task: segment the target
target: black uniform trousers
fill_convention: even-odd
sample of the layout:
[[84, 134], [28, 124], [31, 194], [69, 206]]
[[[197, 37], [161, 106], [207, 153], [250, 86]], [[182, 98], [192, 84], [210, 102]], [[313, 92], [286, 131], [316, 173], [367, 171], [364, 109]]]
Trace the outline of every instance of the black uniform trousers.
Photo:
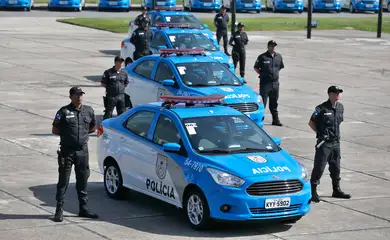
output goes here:
[[275, 82], [270, 82], [262, 84], [260, 81], [260, 88], [259, 92], [262, 98], [264, 106], [265, 108], [269, 97], [269, 109], [272, 115], [273, 121], [279, 120], [277, 106], [278, 108], [279, 90], [279, 82], [277, 81], [273, 81]]
[[126, 111], [125, 96], [125, 94], [121, 94], [117, 96], [106, 96], [105, 111], [103, 118], [103, 120], [108, 118], [112, 118], [114, 108], [116, 108], [117, 114], [118, 116], [122, 114], [122, 113]]
[[243, 77], [244, 77], [245, 73], [245, 66], [246, 58], [246, 54], [245, 50], [242, 50], [238, 51], [233, 49], [232, 52], [232, 58], [235, 70], [236, 68], [238, 63], [240, 64], [240, 68], [239, 66], [240, 72], [240, 76]]
[[[311, 178], [311, 183], [314, 185], [320, 185], [320, 178], [321, 178], [327, 163], [329, 164], [329, 170], [332, 181], [333, 184], [337, 184], [340, 180], [340, 160], [341, 156], [340, 151], [340, 142], [337, 140], [326, 142], [318, 148], [316, 147], [315, 157], [314, 162], [314, 167], [312, 171]], [[323, 140], [317, 140], [317, 144], [321, 142]]]
[[216, 33], [217, 41], [219, 45], [221, 38], [223, 38], [223, 46], [225, 53], [228, 51], [228, 35], [227, 30], [217, 30]]
[[144, 56], [147, 56], [152, 54], [153, 53], [149, 50], [143, 51], [136, 51], [138, 50], [134, 51], [133, 56], [134, 61]]
[[88, 179], [90, 175], [89, 162], [89, 157], [88, 146], [86, 145], [79, 149], [74, 149], [62, 148], [61, 153], [58, 158], [59, 169], [58, 167], [59, 176], [57, 186], [56, 200], [58, 204], [63, 204], [65, 196], [69, 183], [72, 168], [73, 164], [74, 166], [76, 177], [76, 188], [79, 202], [80, 206], [86, 206], [88, 201], [87, 192], [87, 185]]

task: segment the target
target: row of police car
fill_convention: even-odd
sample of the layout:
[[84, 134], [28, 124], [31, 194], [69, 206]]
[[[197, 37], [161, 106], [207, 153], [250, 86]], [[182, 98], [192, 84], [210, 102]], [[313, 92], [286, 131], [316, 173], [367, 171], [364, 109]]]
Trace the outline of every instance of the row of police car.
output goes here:
[[[253, 11], [260, 13], [262, 9], [271, 10], [274, 12], [281, 11], [293, 11], [302, 12], [308, 7], [308, 0], [236, 0], [236, 10]], [[343, 9], [347, 9], [351, 12], [363, 12], [370, 11], [379, 12], [379, 0], [313, 0], [312, 11], [334, 11], [339, 12]], [[222, 6], [226, 6], [229, 10], [231, 7], [231, 0], [184, 0], [184, 8], [189, 11], [198, 10], [210, 10], [214, 11], [219, 10]], [[73, 9], [81, 12], [85, 6], [85, 0], [49, 0], [48, 5], [48, 10], [57, 9]], [[97, 6], [99, 11], [106, 9], [115, 9], [127, 11], [130, 11], [131, 5], [131, 0], [99, 0]], [[23, 8], [29, 11], [34, 7], [34, 0], [0, 0], [0, 8]], [[156, 6], [176, 8], [176, 0], [156, 0]], [[151, 10], [153, 5], [153, 0], [142, 0], [141, 5]], [[383, 0], [383, 8], [390, 12], [390, 0]], [[265, 8], [262, 8], [263, 4]]]
[[[308, 173], [305, 167], [280, 146], [281, 138], [272, 137], [262, 128], [264, 124], [264, 106], [261, 97], [247, 85], [244, 79], [237, 76], [228, 56], [221, 52], [214, 35], [209, 29], [190, 13], [178, 11], [163, 11], [159, 8], [147, 13], [152, 22], [150, 27], [154, 34], [152, 45], [152, 55], [142, 57], [124, 68], [129, 76], [129, 83], [125, 91], [130, 96], [133, 107], [126, 112], [114, 118], [104, 120], [98, 128], [97, 159], [100, 170], [103, 175], [104, 187], [108, 196], [115, 199], [123, 198], [128, 189], [139, 192], [171, 204], [184, 211], [189, 224], [197, 230], [209, 227], [213, 220], [253, 221], [270, 220], [286, 223], [294, 223], [310, 211], [311, 188]], [[129, 38], [137, 27], [133, 21], [129, 21], [129, 36], [121, 42], [121, 58], [131, 58], [134, 50]]]

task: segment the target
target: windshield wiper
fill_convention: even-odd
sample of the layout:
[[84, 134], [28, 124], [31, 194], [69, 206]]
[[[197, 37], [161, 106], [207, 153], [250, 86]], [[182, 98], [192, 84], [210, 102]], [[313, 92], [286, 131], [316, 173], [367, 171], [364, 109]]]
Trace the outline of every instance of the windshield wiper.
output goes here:
[[237, 153], [254, 152], [278, 152], [274, 149], [270, 149], [264, 148], [263, 149], [259, 148], [240, 148], [242, 149], [232, 150], [229, 152], [233, 153]]
[[228, 154], [226, 153], [231, 153], [231, 151], [222, 149], [212, 149], [214, 150], [210, 150], [198, 151], [201, 153], [224, 153]]
[[211, 86], [213, 85], [203, 84], [196, 84], [192, 85], [187, 85], [191, 87], [196, 87], [207, 86]]

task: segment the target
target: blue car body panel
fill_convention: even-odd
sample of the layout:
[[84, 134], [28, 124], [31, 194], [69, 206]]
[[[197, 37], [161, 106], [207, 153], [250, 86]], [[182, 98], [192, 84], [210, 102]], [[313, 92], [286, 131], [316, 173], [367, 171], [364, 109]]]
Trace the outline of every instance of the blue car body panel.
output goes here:
[[[169, 109], [161, 108], [161, 102], [137, 106], [116, 118], [109, 119], [102, 122], [102, 126], [114, 129], [121, 132], [130, 138], [139, 141], [148, 146], [156, 146], [152, 141], [157, 120], [160, 114], [167, 116], [173, 121], [182, 138], [183, 144], [189, 154], [183, 162], [183, 157], [178, 154], [165, 152], [180, 168], [184, 174], [186, 183], [198, 186], [204, 194], [208, 202], [211, 217], [216, 219], [231, 220], [258, 220], [305, 216], [310, 210], [310, 202], [311, 194], [310, 181], [302, 179], [302, 165], [292, 157], [288, 152], [281, 148], [279, 152], [259, 152], [217, 155], [201, 155], [192, 148], [183, 120], [187, 118], [210, 116], [211, 111], [213, 116], [243, 116], [241, 112], [224, 106], [204, 107], [173, 107]], [[261, 196], [248, 194], [247, 188], [255, 183], [284, 181], [297, 180], [302, 186], [300, 191], [288, 194]], [[144, 110], [151, 111], [156, 113], [147, 135], [143, 138], [128, 131], [123, 127], [123, 123], [133, 114]], [[246, 181], [241, 187], [229, 187], [221, 185], [215, 182], [207, 168], [216, 169], [236, 176]], [[283, 198], [291, 198], [291, 206], [283, 208], [265, 209], [265, 199]], [[261, 163], [250, 160], [251, 156], [262, 156], [267, 161]], [[229, 212], [221, 212], [221, 205], [229, 204], [231, 208]], [[163, 151], [162, 147], [158, 146], [156, 150]]]
[[379, 11], [379, 1], [371, 0], [352, 0], [351, 2], [353, 6], [353, 8], [357, 11]]
[[191, 2], [191, 6], [193, 9], [210, 10], [220, 10], [220, 9], [222, 5], [222, 1], [220, 0], [214, 0], [216, 1], [208, 0], [194, 0], [192, 1]]
[[303, 0], [274, 0], [274, 2], [276, 10], [281, 11], [303, 11], [304, 7], [304, 3]]
[[30, 8], [32, 3], [31, 4], [31, 0], [0, 0], [0, 7], [9, 8]]
[[337, 0], [315, 0], [317, 1], [313, 1], [313, 8], [314, 10], [323, 11], [341, 11], [342, 7], [341, 1]]
[[51, 0], [50, 2], [49, 0], [48, 7], [51, 8], [62, 8], [66, 9], [71, 8], [79, 8], [81, 3], [81, 0]]
[[[161, 7], [175, 7], [176, 5], [176, 0], [156, 0], [156, 6]], [[145, 7], [149, 8], [149, 9], [153, 8], [153, 0], [145, 0]]]
[[261, 11], [262, 7], [262, 1], [260, 0], [237, 0], [236, 3], [236, 9], [238, 10], [255, 11]]
[[105, 9], [130, 9], [131, 5], [131, 0], [99, 0], [98, 4], [98, 8]]

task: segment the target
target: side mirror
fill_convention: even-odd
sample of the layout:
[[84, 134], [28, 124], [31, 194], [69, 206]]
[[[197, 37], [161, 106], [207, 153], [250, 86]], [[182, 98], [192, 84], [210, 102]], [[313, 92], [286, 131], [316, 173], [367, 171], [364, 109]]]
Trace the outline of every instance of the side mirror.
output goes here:
[[163, 145], [163, 150], [166, 152], [179, 152], [181, 147], [179, 144], [175, 143], [167, 143]]
[[168, 47], [164, 46], [159, 46], [158, 45], [157, 50], [163, 49], [166, 49]]
[[202, 24], [200, 25], [206, 29], [209, 29], [209, 26], [206, 24]]
[[281, 138], [276, 137], [272, 138], [272, 139], [276, 144], [280, 146], [281, 144]]
[[163, 86], [174, 86], [175, 85], [175, 81], [171, 79], [165, 79], [167, 80], [163, 80], [162, 83]]
[[242, 81], [242, 83], [246, 84], [247, 83], [243, 77], [238, 78]]

